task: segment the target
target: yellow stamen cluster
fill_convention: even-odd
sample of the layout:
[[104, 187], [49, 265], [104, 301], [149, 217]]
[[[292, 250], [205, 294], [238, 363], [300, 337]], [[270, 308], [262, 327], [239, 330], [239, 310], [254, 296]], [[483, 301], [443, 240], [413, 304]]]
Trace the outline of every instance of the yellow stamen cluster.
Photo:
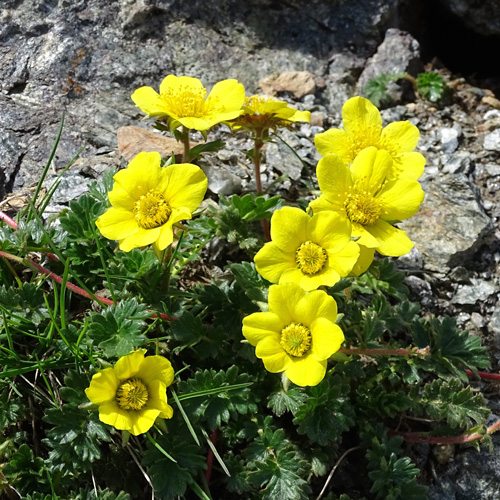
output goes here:
[[306, 241], [298, 247], [295, 253], [295, 259], [298, 267], [305, 275], [313, 275], [322, 270], [328, 258], [327, 252], [319, 245], [310, 241]]
[[194, 88], [186, 86], [181, 86], [180, 88], [176, 89], [169, 88], [161, 94], [161, 98], [173, 115], [181, 118], [184, 117], [203, 117], [208, 113], [206, 108], [207, 102], [205, 99], [207, 92], [205, 88]]
[[374, 146], [380, 149], [386, 149], [384, 145], [380, 144], [380, 131], [374, 127], [365, 125], [363, 128], [355, 127], [351, 132], [350, 138], [352, 142], [351, 155], [350, 162], [354, 161], [357, 155], [364, 149], [370, 146]]
[[378, 220], [381, 212], [381, 208], [379, 203], [370, 192], [363, 190], [351, 189], [345, 199], [344, 206], [348, 219], [353, 223], [357, 223], [366, 226], [371, 226]]
[[245, 97], [244, 107], [249, 109], [255, 113], [266, 113], [266, 104], [272, 102], [279, 102], [277, 99], [270, 97], [258, 95], [255, 95], [250, 97]]
[[166, 223], [171, 215], [172, 211], [165, 199], [162, 193], [155, 189], [151, 189], [147, 194], [143, 195], [135, 202], [133, 212], [136, 220], [139, 226], [145, 229], [150, 229], [158, 227]]
[[292, 322], [281, 330], [281, 337], [280, 344], [288, 355], [298, 357], [302, 357], [310, 350], [311, 346], [312, 338], [310, 330], [304, 324], [297, 322]]
[[119, 386], [116, 393], [116, 400], [119, 407], [125, 410], [141, 410], [147, 403], [149, 396], [147, 387], [142, 380], [135, 378], [130, 378]]

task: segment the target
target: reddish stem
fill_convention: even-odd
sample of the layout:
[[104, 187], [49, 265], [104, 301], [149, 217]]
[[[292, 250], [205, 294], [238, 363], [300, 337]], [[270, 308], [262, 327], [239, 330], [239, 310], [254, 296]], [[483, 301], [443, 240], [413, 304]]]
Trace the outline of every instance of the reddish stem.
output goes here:
[[17, 230], [18, 228], [18, 224], [11, 218], [4, 213], [5, 212], [0, 211], [0, 220], [3, 220], [10, 226], [14, 229]]
[[[18, 229], [18, 225], [14, 220], [4, 213], [4, 212], [0, 211], [0, 220], [4, 221], [15, 230], [17, 230]], [[57, 262], [60, 260], [55, 255], [51, 253], [47, 253], [46, 256], [50, 259]]]
[[[207, 467], [205, 473], [205, 477], [207, 484], [209, 484], [211, 479], [213, 465], [214, 455], [212, 448], [209, 448], [208, 450], [206, 463]], [[218, 430], [216, 429], [211, 433], [210, 438], [210, 440], [215, 447], [216, 441], [217, 443]]]
[[[488, 380], [495, 380], [500, 381], [500, 374], [491, 373], [483, 372], [477, 372], [477, 374], [481, 379]], [[475, 377], [475, 374], [470, 370], [466, 369], [465, 371], [468, 376], [471, 377]]]
[[[63, 278], [28, 258], [23, 259], [8, 253], [0, 251], [0, 257], [19, 262], [34, 269], [60, 284], [63, 284]], [[97, 295], [92, 295], [81, 288], [68, 281], [67, 281], [65, 285], [69, 289], [82, 296], [93, 300], [97, 300], [106, 305], [115, 305], [113, 300]], [[159, 317], [167, 321], [177, 319], [175, 316], [170, 317], [163, 313], [159, 313], [152, 316], [154, 318]]]
[[[459, 436], [450, 437], [446, 436], [429, 436], [425, 433], [415, 432], [402, 432], [394, 430], [389, 430], [388, 434], [391, 436], [401, 436], [406, 442], [434, 444], [458, 444], [470, 442], [484, 437], [484, 434], [478, 433], [467, 434]], [[490, 435], [499, 430], [500, 428], [500, 419], [486, 429], [486, 435]]]

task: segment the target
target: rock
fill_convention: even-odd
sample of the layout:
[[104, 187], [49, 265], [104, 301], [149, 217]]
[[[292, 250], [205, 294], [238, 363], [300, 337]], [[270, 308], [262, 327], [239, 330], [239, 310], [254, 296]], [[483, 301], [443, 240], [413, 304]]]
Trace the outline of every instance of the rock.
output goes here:
[[479, 248], [485, 237], [493, 228], [490, 218], [485, 213], [479, 200], [477, 190], [464, 174], [456, 174], [451, 177], [443, 177], [432, 180], [428, 178], [422, 181], [422, 187], [425, 193], [425, 198], [417, 214], [403, 222], [401, 225], [422, 255], [424, 260], [424, 268], [435, 271], [443, 271], [458, 264], [462, 265]]
[[455, 304], [466, 304], [473, 305], [479, 302], [484, 302], [492, 295], [498, 292], [498, 288], [490, 281], [479, 280], [477, 279], [471, 279], [472, 285], [459, 285], [457, 290], [451, 302]]
[[445, 153], [453, 153], [458, 147], [458, 140], [462, 133], [460, 125], [456, 124], [450, 128], [443, 128], [440, 130], [442, 147], [442, 151]]
[[[139, 152], [151, 152], [155, 151], [159, 152], [162, 157], [166, 158], [170, 157], [173, 153], [176, 157], [176, 161], [182, 158], [184, 148], [182, 144], [178, 142], [175, 138], [164, 136], [157, 132], [147, 130], [140, 127], [132, 126], [120, 127], [117, 132], [118, 146], [118, 151], [127, 161], [131, 161]], [[194, 146], [199, 143], [192, 143], [191, 146]]]
[[207, 176], [208, 182], [208, 188], [212, 193], [217, 194], [226, 195], [237, 194], [241, 192], [242, 183], [239, 177], [225, 169], [203, 164], [200, 166]]
[[486, 150], [500, 151], [500, 128], [494, 130], [490, 133], [485, 136], [483, 145]]
[[424, 69], [420, 57], [420, 50], [418, 41], [413, 38], [410, 34], [395, 28], [391, 28], [387, 30], [384, 40], [377, 50], [376, 54], [368, 60], [365, 68], [361, 74], [357, 84], [358, 91], [362, 94], [368, 81], [373, 78], [382, 74], [398, 73], [405, 72], [413, 76], [415, 76]]
[[316, 84], [314, 79], [314, 75], [306, 71], [287, 71], [275, 76], [268, 77], [259, 81], [259, 86], [262, 90], [264, 94], [271, 96], [276, 96], [283, 92], [290, 92], [297, 98], [301, 98], [306, 95], [314, 94], [316, 90]]
[[268, 168], [271, 168], [289, 176], [292, 180], [296, 180], [300, 179], [303, 167], [303, 163], [294, 152], [290, 150], [290, 147], [294, 149], [299, 155], [300, 142], [297, 138], [295, 134], [287, 130], [283, 130], [280, 135], [289, 146], [278, 140], [277, 143], [268, 143], [266, 149], [266, 164]]
[[470, 153], [463, 151], [457, 153], [446, 158], [446, 160], [442, 169], [444, 173], [453, 174], [461, 173], [466, 175], [470, 173], [473, 168], [473, 164]]
[[450, 11], [461, 19], [466, 26], [483, 36], [488, 35], [500, 35], [500, 5], [497, 0], [482, 0], [479, 2], [475, 0], [440, 0]]

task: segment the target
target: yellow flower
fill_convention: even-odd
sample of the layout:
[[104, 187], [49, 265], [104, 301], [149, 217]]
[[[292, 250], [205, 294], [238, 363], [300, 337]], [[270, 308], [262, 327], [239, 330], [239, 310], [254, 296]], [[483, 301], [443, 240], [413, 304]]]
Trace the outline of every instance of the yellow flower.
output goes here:
[[231, 123], [235, 129], [244, 128], [253, 131], [261, 132], [280, 127], [288, 127], [295, 122], [310, 122], [310, 111], [299, 111], [293, 108], [288, 107], [288, 103], [266, 96], [255, 95], [250, 97], [246, 97], [243, 106], [243, 113]]
[[322, 195], [309, 204], [315, 213], [325, 210], [333, 210], [352, 222], [352, 236], [356, 237], [359, 245], [375, 249], [383, 255], [398, 256], [408, 253], [414, 245], [404, 231], [393, 227], [392, 222], [406, 219], [416, 213], [424, 197], [420, 184], [414, 180], [405, 179], [387, 180], [392, 168], [392, 158], [385, 150], [378, 150], [374, 147], [369, 147], [360, 152], [349, 169], [338, 155], [330, 154], [320, 160], [317, 169], [317, 178]]
[[155, 152], [149, 153], [141, 152], [129, 164], [127, 168], [116, 173], [114, 177], [115, 182], [109, 197], [112, 207], [97, 219], [96, 224], [100, 231], [106, 238], [119, 241], [119, 248], [126, 251], [153, 243], [158, 250], [163, 250], [173, 242], [172, 225], [184, 219], [189, 219], [202, 201], [207, 188], [207, 178], [200, 168], [191, 164], [176, 164], [166, 167], [160, 167], [161, 159], [160, 154]]
[[328, 358], [338, 350], [344, 339], [341, 329], [336, 325], [337, 307], [335, 300], [323, 291], [317, 290], [307, 294], [304, 290], [293, 282], [271, 286], [269, 290], [269, 312], [254, 313], [243, 319], [243, 334], [250, 344], [256, 347], [255, 355], [262, 359], [265, 367], [271, 373], [285, 372], [286, 376], [296, 385], [305, 386], [317, 385], [325, 376]]
[[285, 283], [292, 282], [297, 284], [307, 291], [315, 290], [322, 285], [331, 286], [343, 277], [348, 275], [359, 258], [359, 247], [355, 242], [350, 241], [351, 231], [351, 225], [349, 221], [330, 211], [321, 212], [311, 217], [298, 208], [285, 207], [273, 213], [271, 221], [271, 233], [272, 241], [265, 244], [254, 258], [257, 271], [266, 279], [274, 283]]
[[151, 117], [155, 117], [168, 119], [172, 131], [181, 125], [189, 129], [204, 131], [223, 121], [234, 119], [241, 114], [241, 107], [245, 98], [245, 91], [242, 84], [233, 79], [224, 80], [215, 84], [208, 96], [206, 90], [198, 79], [185, 76], [168, 75], [160, 85], [159, 95], [153, 88], [145, 86], [136, 90], [131, 97], [137, 107]]
[[119, 359], [112, 368], [106, 368], [93, 376], [89, 387], [84, 391], [92, 403], [99, 406], [99, 418], [102, 422], [111, 425], [120, 430], [128, 430], [132, 435], [137, 435], [147, 432], [152, 426], [157, 418], [171, 418], [173, 414], [171, 406], [167, 404], [166, 388], [173, 382], [174, 374], [171, 364], [166, 358], [157, 355], [144, 358], [146, 350], [137, 350]]
[[346, 101], [342, 109], [343, 124], [344, 130], [338, 129], [331, 129], [315, 136], [315, 144], [317, 149], [322, 156], [332, 153], [340, 156], [346, 164], [351, 164], [359, 153], [366, 147], [373, 146], [386, 151], [390, 154], [393, 160], [393, 169], [388, 175], [389, 179], [401, 177], [416, 180], [422, 175], [425, 164], [425, 158], [419, 153], [414, 151], [419, 139], [419, 129], [408, 121], [400, 121], [392, 123], [383, 128], [380, 112], [369, 100], [361, 97], [354, 97]]

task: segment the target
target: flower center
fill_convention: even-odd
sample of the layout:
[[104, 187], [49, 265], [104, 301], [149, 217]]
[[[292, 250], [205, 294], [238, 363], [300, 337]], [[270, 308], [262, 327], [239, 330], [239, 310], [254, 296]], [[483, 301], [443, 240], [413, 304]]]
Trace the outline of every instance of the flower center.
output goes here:
[[147, 388], [143, 381], [137, 378], [132, 378], [127, 380], [118, 387], [116, 394], [117, 403], [120, 408], [126, 410], [141, 410], [147, 402], [149, 397]]
[[252, 112], [257, 113], [265, 113], [266, 105], [268, 103], [280, 102], [279, 100], [274, 98], [258, 95], [253, 96], [245, 98], [244, 107], [249, 108]]
[[355, 191], [351, 190], [347, 195], [344, 203], [344, 207], [348, 218], [351, 222], [360, 224], [364, 226], [371, 226], [377, 221], [380, 215], [381, 211], [380, 205], [370, 192], [365, 190], [359, 191]]
[[161, 98], [168, 108], [170, 113], [175, 117], [195, 117], [199, 118], [207, 115], [205, 105], [207, 101], [205, 99], [207, 93], [205, 88], [194, 88], [186, 86], [182, 86], [176, 90], [168, 89], [163, 93], [161, 94]]
[[297, 322], [293, 322], [282, 329], [280, 344], [288, 355], [298, 357], [302, 357], [310, 350], [312, 338], [310, 330], [304, 324]]
[[145, 229], [150, 229], [158, 227], [166, 223], [171, 215], [172, 210], [164, 198], [164, 196], [157, 189], [153, 189], [138, 199], [134, 205], [133, 212], [136, 220], [139, 226]]
[[301, 244], [297, 249], [295, 255], [295, 259], [298, 267], [305, 275], [313, 275], [322, 270], [328, 258], [327, 253], [321, 246], [310, 241]]

